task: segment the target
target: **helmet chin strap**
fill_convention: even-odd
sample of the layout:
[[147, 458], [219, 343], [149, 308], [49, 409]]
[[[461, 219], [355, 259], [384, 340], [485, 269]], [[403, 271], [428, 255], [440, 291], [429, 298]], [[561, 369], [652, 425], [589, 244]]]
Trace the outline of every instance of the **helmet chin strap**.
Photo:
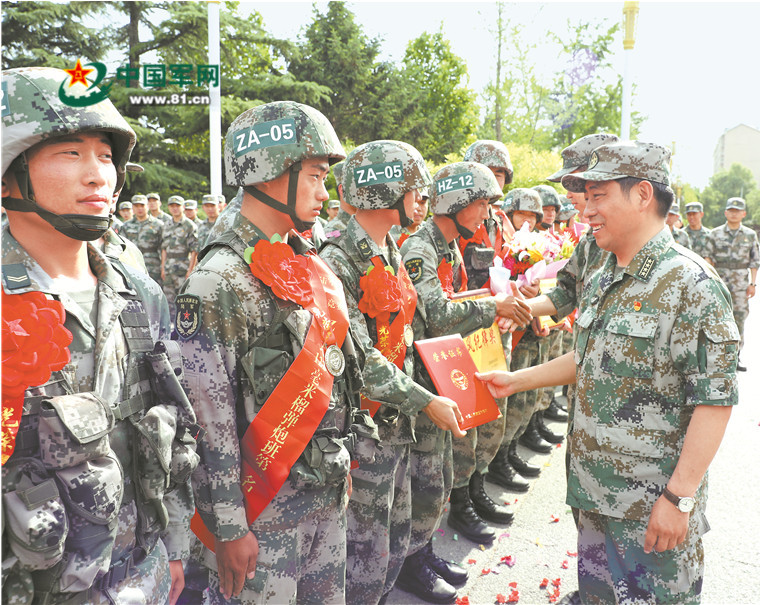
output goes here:
[[452, 215], [449, 216], [453, 221], [461, 237], [465, 239], [470, 239], [474, 236], [474, 232], [467, 229], [459, 223], [456, 217], [456, 214]]
[[539, 225], [545, 229], [549, 229], [553, 224], [554, 223], [547, 223], [542, 221]]
[[292, 221], [296, 231], [302, 232], [312, 228], [315, 221], [311, 221], [307, 222], [300, 219], [296, 213], [296, 207], [298, 180], [302, 166], [300, 162], [295, 162], [289, 169], [287, 200], [287, 204], [284, 204], [255, 187], [250, 185], [243, 187], [244, 191], [271, 208], [288, 216]]
[[404, 205], [405, 195], [402, 195], [399, 199], [394, 205], [389, 208], [392, 210], [397, 210], [399, 215], [400, 226], [403, 228], [410, 226], [413, 222], [406, 214]]

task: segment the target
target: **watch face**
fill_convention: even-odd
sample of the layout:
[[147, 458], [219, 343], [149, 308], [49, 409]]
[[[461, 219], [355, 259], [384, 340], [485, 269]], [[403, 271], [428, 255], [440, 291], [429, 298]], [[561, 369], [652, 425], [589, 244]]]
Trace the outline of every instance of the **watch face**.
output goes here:
[[681, 512], [691, 512], [695, 506], [695, 502], [694, 498], [685, 497], [681, 498], [678, 504], [678, 507]]

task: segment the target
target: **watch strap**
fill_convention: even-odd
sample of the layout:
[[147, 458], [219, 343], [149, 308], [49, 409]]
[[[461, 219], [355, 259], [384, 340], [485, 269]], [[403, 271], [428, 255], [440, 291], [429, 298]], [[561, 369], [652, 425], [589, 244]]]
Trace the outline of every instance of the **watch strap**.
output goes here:
[[681, 498], [672, 493], [667, 487], [665, 487], [662, 494], [667, 500], [677, 507], [678, 507]]

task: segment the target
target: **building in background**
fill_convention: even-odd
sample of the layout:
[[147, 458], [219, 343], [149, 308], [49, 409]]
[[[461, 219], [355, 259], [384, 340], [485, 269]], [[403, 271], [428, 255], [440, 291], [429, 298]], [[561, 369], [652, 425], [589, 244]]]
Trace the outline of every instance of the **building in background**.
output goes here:
[[760, 131], [743, 123], [726, 130], [719, 138], [714, 151], [713, 164], [713, 174], [723, 171], [727, 171], [733, 163], [738, 163], [748, 168], [752, 173], [756, 183], [760, 186]]

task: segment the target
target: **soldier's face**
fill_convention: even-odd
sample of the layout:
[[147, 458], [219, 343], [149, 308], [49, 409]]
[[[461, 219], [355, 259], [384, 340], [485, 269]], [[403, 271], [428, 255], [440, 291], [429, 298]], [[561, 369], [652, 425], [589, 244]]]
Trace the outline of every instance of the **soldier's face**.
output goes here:
[[493, 167], [489, 167], [492, 172], [496, 178], [500, 188], [503, 189], [506, 183], [507, 177], [507, 170], [504, 168]]
[[40, 206], [57, 214], [84, 214], [96, 216], [104, 216], [108, 214], [116, 184], [116, 168], [113, 163], [110, 139], [102, 133], [87, 133], [56, 138], [32, 148], [27, 154], [30, 178], [36, 201]]
[[133, 203], [133, 208], [135, 216], [138, 220], [144, 220], [147, 216], [148, 212], [146, 204]]
[[726, 218], [728, 224], [730, 228], [735, 228], [739, 226], [746, 215], [746, 211], [734, 208], [725, 210], [724, 214]]
[[665, 221], [668, 226], [672, 228], [676, 223], [680, 217], [679, 216], [679, 215], [668, 212], [667, 216]]
[[531, 231], [534, 229], [537, 222], [537, 215], [533, 212], [517, 210], [512, 213], [511, 219], [514, 227], [517, 231], [526, 223], [528, 224]]
[[[577, 217], [582, 217], [584, 213], [586, 204], [586, 192], [580, 193], [567, 191], [566, 195], [573, 205], [578, 212]], [[569, 174], [573, 174], [585, 171], [586, 167], [582, 166], [574, 170]]]
[[217, 218], [219, 214], [219, 210], [218, 205], [214, 204], [203, 204], [203, 208], [207, 218], [213, 221]]
[[544, 215], [542, 221], [543, 223], [550, 224], [554, 223], [556, 216], [556, 207], [552, 206], [543, 206], [543, 213]]
[[196, 218], [197, 214], [197, 209], [191, 208], [185, 208], [184, 210], [185, 216], [187, 216], [190, 220], [194, 220]]
[[182, 208], [181, 204], [169, 204], [168, 206], [169, 212], [174, 218], [178, 218], [182, 216]]
[[[310, 158], [302, 161], [302, 168], [298, 182], [296, 202], [296, 214], [301, 221], [308, 222], [314, 222], [319, 215], [325, 202], [330, 198], [325, 186], [325, 181], [329, 173], [329, 164], [327, 158]], [[287, 200], [287, 193], [276, 199]]]
[[688, 224], [692, 230], [699, 230], [701, 227], [702, 218], [704, 214], [703, 212], [687, 212], [686, 216]]
[[414, 190], [406, 193], [404, 199], [404, 209], [407, 217], [414, 222], [415, 213], [418, 205], [422, 198], [421, 194], [419, 190]]
[[148, 198], [148, 209], [151, 214], [156, 214], [159, 210], [159, 205], [160, 203], [158, 199], [154, 198]]
[[329, 219], [332, 219], [336, 218], [339, 211], [339, 208], [335, 207], [337, 208], [327, 208], [327, 214]]
[[418, 202], [415, 206], [414, 215], [412, 220], [415, 225], [420, 226], [425, 219], [427, 215], [428, 209], [428, 199], [420, 197]]
[[122, 220], [125, 221], [131, 220], [132, 216], [133, 216], [133, 212], [131, 208], [123, 208], [119, 210], [119, 214]]
[[488, 200], [484, 199], [480, 199], [473, 202], [456, 214], [457, 221], [465, 228], [474, 232], [488, 217]]

